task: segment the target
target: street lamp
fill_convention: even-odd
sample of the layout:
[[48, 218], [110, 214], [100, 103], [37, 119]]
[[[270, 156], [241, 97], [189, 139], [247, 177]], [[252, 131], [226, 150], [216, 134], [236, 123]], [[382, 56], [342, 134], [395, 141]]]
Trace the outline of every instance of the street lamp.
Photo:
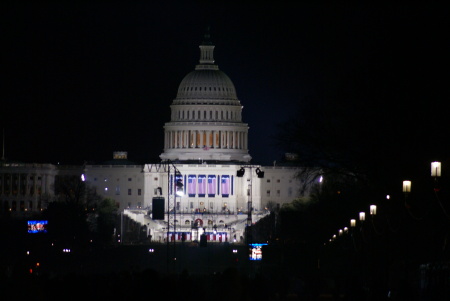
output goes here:
[[411, 192], [411, 181], [407, 180], [406, 180], [404, 181], [403, 182], [403, 192], [406, 194]]
[[438, 162], [436, 161], [431, 163], [431, 176], [435, 178], [437, 177], [441, 177], [441, 162]]
[[[248, 201], [248, 205], [247, 214], [248, 212], [247, 221], [247, 227], [246, 229], [247, 233], [246, 237], [248, 245], [252, 243], [251, 233], [252, 219], [252, 212], [253, 208], [252, 199], [252, 181], [253, 177], [254, 176], [250, 175], [250, 191]], [[253, 166], [249, 165], [251, 166], [243, 166], [238, 170], [237, 171], [236, 176], [239, 177], [243, 177], [245, 173], [245, 169], [249, 167], [251, 173]], [[258, 166], [255, 170], [256, 173], [258, 178], [264, 178], [264, 173]]]
[[359, 219], [361, 222], [365, 221], [365, 212], [360, 212], [359, 215]]
[[377, 210], [377, 206], [375, 205], [371, 205], [370, 208], [370, 215], [374, 216], [375, 214], [376, 216]]

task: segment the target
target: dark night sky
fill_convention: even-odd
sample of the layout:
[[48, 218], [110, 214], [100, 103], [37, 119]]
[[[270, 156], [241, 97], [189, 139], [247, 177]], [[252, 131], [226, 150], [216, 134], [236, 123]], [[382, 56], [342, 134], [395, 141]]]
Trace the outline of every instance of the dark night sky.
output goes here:
[[[387, 110], [392, 106], [407, 114], [423, 114], [431, 117], [436, 111], [439, 117], [448, 117], [444, 110], [448, 98], [449, 72], [448, 11], [438, 5], [421, 3], [378, 5], [323, 4], [210, 5], [209, 1], [151, 2], [114, 3], [88, 1], [76, 3], [2, 4], [0, 22], [1, 42], [1, 125], [5, 130], [7, 159], [26, 162], [80, 164], [84, 161], [100, 162], [111, 159], [113, 150], [128, 150], [129, 159], [139, 163], [155, 162], [163, 149], [163, 125], [170, 120], [170, 105], [184, 76], [193, 70], [199, 59], [199, 45], [207, 25], [211, 25], [211, 36], [214, 43], [216, 64], [232, 79], [244, 109], [243, 120], [250, 125], [250, 151], [255, 163], [269, 164], [280, 157], [280, 151], [273, 147], [276, 125], [294, 114], [299, 102], [325, 97], [343, 86], [351, 88], [351, 80], [363, 78], [374, 91], [381, 91], [379, 102], [370, 103]], [[436, 117], [437, 124], [430, 125], [429, 118], [424, 121], [427, 130], [450, 126]], [[364, 102], [365, 95], [350, 96], [348, 101]], [[414, 112], [409, 112], [408, 105], [414, 103]], [[445, 144], [448, 138], [443, 137], [437, 144]]]

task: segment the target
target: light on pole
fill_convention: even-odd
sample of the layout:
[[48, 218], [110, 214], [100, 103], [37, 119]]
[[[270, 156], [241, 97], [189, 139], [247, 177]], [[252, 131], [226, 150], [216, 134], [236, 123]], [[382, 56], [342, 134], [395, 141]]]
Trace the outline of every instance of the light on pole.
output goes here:
[[359, 219], [361, 222], [365, 221], [365, 212], [360, 212], [359, 215]]
[[[250, 169], [249, 196], [248, 200], [247, 219], [246, 236], [247, 244], [248, 245], [252, 243], [251, 233], [252, 221], [252, 212], [253, 208], [252, 199], [252, 181], [253, 177], [252, 170], [254, 166], [249, 165], [251, 166], [243, 166], [238, 170], [237, 171], [236, 176], [239, 177], [243, 177], [245, 173], [245, 169], [248, 168]], [[258, 166], [255, 170], [256, 173], [258, 178], [264, 178], [264, 173]]]
[[431, 176], [436, 178], [437, 177], [441, 177], [441, 162], [438, 162], [436, 161], [431, 163]]
[[370, 215], [374, 216], [375, 214], [376, 216], [377, 210], [377, 206], [375, 205], [371, 205], [370, 208]]
[[406, 193], [410, 193], [411, 191], [411, 181], [407, 180], [403, 181], [403, 192]]

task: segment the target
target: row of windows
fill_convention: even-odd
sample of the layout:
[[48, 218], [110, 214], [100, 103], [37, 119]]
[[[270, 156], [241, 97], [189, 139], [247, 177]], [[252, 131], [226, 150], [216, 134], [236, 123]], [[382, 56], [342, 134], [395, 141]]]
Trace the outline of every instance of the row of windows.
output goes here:
[[[10, 174], [3, 175], [5, 176], [0, 175], [0, 183], [1, 183], [4, 176], [5, 180], [9, 180], [11, 178], [18, 179], [19, 177], [19, 175], [18, 174], [14, 174], [10, 175]], [[41, 176], [35, 176], [32, 175], [28, 177], [30, 181], [37, 180], [41, 180]], [[25, 174], [21, 174], [20, 177], [22, 180], [26, 179], [27, 176]]]
[[[276, 183], [281, 183], [281, 181], [282, 180], [278, 179], [277, 178]], [[271, 181], [271, 179], [267, 179], [267, 183], [270, 183]], [[292, 181], [290, 178], [289, 183], [292, 183]]]
[[192, 87], [184, 87], [180, 90], [184, 92], [189, 91], [209, 91], [225, 91], [229, 92], [233, 90], [227, 87], [194, 87], [190, 86]]
[[21, 187], [20, 189], [14, 188], [11, 191], [7, 186], [3, 191], [0, 186], [0, 195], [11, 195], [15, 196], [20, 195], [41, 195], [41, 187], [36, 187], [38, 188], [32, 187], [27, 187], [29, 188]]
[[[291, 197], [292, 195], [292, 191], [293, 193], [292, 187], [289, 187], [288, 190], [288, 196]], [[271, 196], [271, 190], [267, 190], [266, 192], [266, 196], [269, 197]], [[281, 191], [280, 190], [276, 190], [276, 195], [278, 198], [281, 194]]]
[[[177, 115], [178, 120], [238, 120], [238, 114], [232, 111], [201, 111], [179, 110], [181, 111], [177, 111], [178, 113], [178, 117]], [[220, 114], [220, 119], [219, 117]]]

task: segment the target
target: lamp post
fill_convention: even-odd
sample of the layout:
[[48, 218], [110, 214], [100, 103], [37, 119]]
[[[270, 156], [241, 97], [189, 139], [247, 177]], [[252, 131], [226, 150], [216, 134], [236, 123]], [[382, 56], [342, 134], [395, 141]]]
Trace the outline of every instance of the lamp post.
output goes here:
[[406, 195], [407, 194], [411, 192], [411, 181], [407, 180], [404, 180], [403, 183], [403, 191]]
[[441, 162], [438, 162], [436, 161], [431, 163], [431, 176], [435, 178], [440, 177], [441, 177]]
[[375, 205], [371, 205], [370, 208], [370, 214], [373, 218], [374, 214], [375, 216], [377, 212], [377, 206]]
[[[252, 169], [255, 167], [251, 165], [248, 166], [241, 166], [241, 168], [237, 171], [236, 176], [239, 177], [243, 177], [245, 173], [245, 169], [247, 168], [250, 170], [249, 189], [247, 207], [247, 213], [246, 234], [246, 242], [249, 246], [252, 242], [252, 212], [253, 208], [252, 199], [252, 190], [253, 178]], [[259, 166], [255, 169], [256, 175], [257, 173], [258, 178], [264, 178], [264, 172], [260, 170]]]
[[184, 194], [183, 189], [182, 174], [170, 160], [167, 160], [165, 163], [167, 170], [168, 178], [168, 198], [167, 202], [168, 206], [167, 211], [168, 218], [167, 229], [167, 266], [169, 270], [170, 256], [169, 250], [170, 248], [170, 231], [172, 225], [173, 231], [172, 237], [173, 239], [173, 253], [172, 260], [175, 265], [176, 258], [176, 236], [176, 196], [180, 197]]
[[434, 190], [435, 192], [439, 191], [438, 182], [438, 178], [441, 177], [441, 162], [438, 162], [436, 161], [431, 163], [431, 177], [434, 178]]
[[[404, 180], [402, 184], [402, 191], [404, 195], [404, 208], [401, 208], [402, 202], [394, 203], [388, 194], [385, 200], [391, 200], [387, 206], [381, 204], [379, 208], [375, 205], [369, 205], [370, 223], [365, 225], [366, 212], [359, 212], [360, 230], [357, 234], [362, 238], [361, 243], [356, 244], [354, 240], [355, 251], [368, 260], [361, 262], [363, 279], [368, 281], [368, 286], [373, 290], [369, 296], [378, 301], [380, 296], [397, 292], [408, 293], [414, 289], [413, 285], [418, 285], [409, 282], [411, 271], [420, 267], [420, 291], [431, 300], [435, 300], [434, 296], [446, 295], [446, 301], [450, 295], [448, 288], [448, 275], [450, 275], [450, 266], [448, 262], [450, 254], [448, 240], [450, 236], [450, 208], [448, 203], [440, 196], [447, 191], [440, 192], [437, 182], [441, 176], [441, 162], [431, 162], [431, 176], [434, 181], [434, 195], [439, 206], [432, 207], [428, 202], [421, 209], [421, 202], [428, 194], [421, 194], [421, 186], [417, 185], [418, 197], [412, 194], [412, 181]], [[339, 243], [344, 242], [346, 236], [339, 230], [338, 236], [334, 235], [326, 245], [331, 245], [340, 247]], [[403, 220], [405, 212], [413, 218], [399, 221], [397, 226], [393, 229], [390, 224], [389, 217], [393, 213]], [[390, 271], [390, 265], [398, 261], [404, 266], [397, 271]], [[400, 277], [404, 284], [385, 282], [381, 279], [389, 279], [400, 280], [394, 277]], [[356, 226], [356, 219], [350, 219], [351, 235], [353, 237], [353, 230]], [[409, 252], [398, 255], [391, 250], [401, 250], [406, 247]]]
[[360, 212], [359, 215], [359, 220], [362, 222], [366, 221], [365, 220], [365, 212]]

